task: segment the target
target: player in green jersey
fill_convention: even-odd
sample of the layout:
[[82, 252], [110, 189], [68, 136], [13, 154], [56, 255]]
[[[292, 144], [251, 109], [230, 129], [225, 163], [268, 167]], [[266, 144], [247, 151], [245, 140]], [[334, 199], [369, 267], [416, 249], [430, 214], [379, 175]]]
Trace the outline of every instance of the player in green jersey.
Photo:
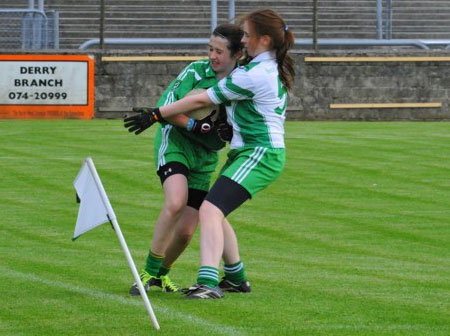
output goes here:
[[[212, 123], [210, 117], [195, 121], [182, 114], [163, 121], [156, 133], [154, 145], [156, 168], [163, 187], [165, 199], [163, 207], [155, 226], [153, 238], [145, 266], [141, 273], [141, 279], [147, 291], [152, 286], [160, 286], [163, 291], [170, 292], [178, 291], [177, 287], [170, 279], [168, 274], [172, 265], [189, 243], [198, 223], [198, 210], [209, 189], [211, 176], [217, 165], [218, 159], [218, 151], [226, 144], [219, 138], [215, 128], [211, 129]], [[238, 25], [224, 24], [217, 27], [210, 36], [208, 59], [196, 61], [187, 66], [168, 87], [158, 101], [157, 106], [164, 106], [182, 98], [193, 89], [207, 89], [229, 74], [237, 66], [237, 61], [242, 55], [241, 39], [244, 34]], [[224, 260], [232, 265], [240, 257], [235, 255], [235, 248], [232, 255], [224, 254]], [[130, 290], [130, 295], [139, 295], [138, 286], [134, 283]], [[222, 134], [228, 129], [222, 126]], [[141, 133], [137, 129], [136, 134]]]
[[274, 181], [282, 172], [285, 160], [284, 139], [284, 123], [287, 101], [287, 91], [292, 89], [295, 74], [293, 60], [287, 51], [294, 45], [294, 35], [279, 14], [272, 10], [265, 9], [252, 12], [244, 16], [241, 23], [244, 31], [243, 43], [247, 53], [252, 59], [247, 65], [237, 68], [228, 76], [204, 93], [184, 98], [172, 104], [143, 111], [140, 118], [135, 120], [135, 128], [144, 129], [165, 118], [215, 104], [226, 104], [228, 122], [233, 126], [233, 133], [228, 160], [222, 169], [221, 174], [207, 195], [200, 208], [200, 227], [201, 263], [196, 284], [190, 288], [185, 297], [191, 299], [200, 299], [221, 298], [223, 294], [221, 289], [229, 290], [238, 286], [236, 282], [226, 278], [219, 284], [218, 269], [223, 250], [230, 247], [224, 224], [226, 216], [258, 192]]

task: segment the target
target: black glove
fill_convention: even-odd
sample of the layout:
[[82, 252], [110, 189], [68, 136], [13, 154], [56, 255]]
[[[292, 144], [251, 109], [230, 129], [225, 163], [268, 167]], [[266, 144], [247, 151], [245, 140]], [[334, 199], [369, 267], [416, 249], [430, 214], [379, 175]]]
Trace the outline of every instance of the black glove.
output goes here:
[[209, 133], [212, 129], [214, 125], [214, 121], [213, 123], [212, 118], [215, 114], [217, 112], [214, 110], [211, 114], [204, 118], [199, 120], [191, 119], [189, 120], [188, 127], [188, 131], [198, 134], [204, 134]]
[[217, 133], [220, 139], [225, 142], [230, 142], [233, 136], [233, 130], [231, 125], [229, 125], [226, 121], [219, 124], [218, 123], [217, 129]]
[[135, 107], [132, 112], [138, 112], [129, 116], [127, 114], [124, 118], [124, 127], [128, 128], [128, 132], [133, 132], [137, 135], [144, 131], [158, 121], [163, 121], [163, 119], [158, 108]]

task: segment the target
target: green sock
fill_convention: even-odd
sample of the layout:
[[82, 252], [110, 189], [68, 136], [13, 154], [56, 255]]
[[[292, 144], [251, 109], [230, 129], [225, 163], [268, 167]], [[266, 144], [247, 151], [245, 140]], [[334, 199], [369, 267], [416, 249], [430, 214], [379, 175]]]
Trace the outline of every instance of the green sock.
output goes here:
[[203, 284], [209, 287], [213, 288], [217, 286], [219, 282], [219, 270], [216, 268], [208, 266], [201, 266], [198, 273], [197, 283], [199, 284]]
[[145, 269], [149, 274], [153, 276], [157, 276], [159, 270], [160, 270], [164, 256], [158, 255], [154, 253], [150, 251], [147, 257]]
[[170, 272], [171, 268], [172, 267], [167, 267], [163, 265], [162, 264], [158, 272], [157, 277], [165, 276], [166, 275]]
[[242, 282], [246, 281], [244, 266], [244, 265], [240, 260], [239, 262], [232, 264], [225, 264], [223, 267], [225, 274], [225, 278], [230, 281], [236, 284], [240, 284]]

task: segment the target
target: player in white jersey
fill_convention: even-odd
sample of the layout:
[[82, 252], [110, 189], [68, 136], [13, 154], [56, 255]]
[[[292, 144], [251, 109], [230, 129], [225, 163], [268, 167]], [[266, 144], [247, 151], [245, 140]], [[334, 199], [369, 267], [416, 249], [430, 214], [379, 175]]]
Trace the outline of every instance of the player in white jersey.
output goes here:
[[278, 73], [278, 67], [275, 57], [275, 52], [267, 51], [259, 54], [248, 65], [236, 68], [226, 81], [222, 81], [208, 91], [208, 95], [211, 100], [218, 103], [228, 103], [227, 112], [228, 121], [233, 127], [233, 136], [230, 149], [260, 146], [270, 148], [284, 148], [284, 124], [287, 99], [287, 90], [281, 83]]
[[[243, 284], [225, 278], [219, 283], [219, 262], [223, 252], [237, 248], [236, 237], [228, 233], [224, 224], [225, 217], [258, 192], [274, 181], [283, 171], [285, 159], [284, 136], [284, 123], [287, 101], [287, 91], [292, 89], [294, 74], [293, 60], [288, 53], [294, 42], [294, 36], [278, 13], [268, 9], [255, 11], [244, 16], [242, 20], [242, 27], [244, 31], [243, 43], [248, 55], [254, 59], [247, 65], [236, 69], [229, 75], [204, 93], [184, 98], [172, 104], [153, 109], [148, 115], [146, 127], [164, 118], [194, 110], [204, 106], [221, 103], [226, 105], [228, 121], [233, 126], [233, 136], [227, 162], [222, 169], [219, 177], [207, 195], [200, 208], [200, 231], [201, 263], [196, 284], [187, 291], [186, 298], [197, 299], [222, 298], [223, 294], [221, 289], [238, 291]], [[235, 267], [237, 271], [241, 264], [237, 263]]]

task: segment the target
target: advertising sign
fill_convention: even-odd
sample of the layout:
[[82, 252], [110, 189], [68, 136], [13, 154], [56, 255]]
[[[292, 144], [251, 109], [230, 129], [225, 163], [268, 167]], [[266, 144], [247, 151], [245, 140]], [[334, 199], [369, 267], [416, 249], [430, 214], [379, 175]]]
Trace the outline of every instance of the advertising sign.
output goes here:
[[86, 55], [0, 55], [0, 119], [55, 119], [68, 118], [89, 119], [93, 118], [94, 112], [94, 59]]

